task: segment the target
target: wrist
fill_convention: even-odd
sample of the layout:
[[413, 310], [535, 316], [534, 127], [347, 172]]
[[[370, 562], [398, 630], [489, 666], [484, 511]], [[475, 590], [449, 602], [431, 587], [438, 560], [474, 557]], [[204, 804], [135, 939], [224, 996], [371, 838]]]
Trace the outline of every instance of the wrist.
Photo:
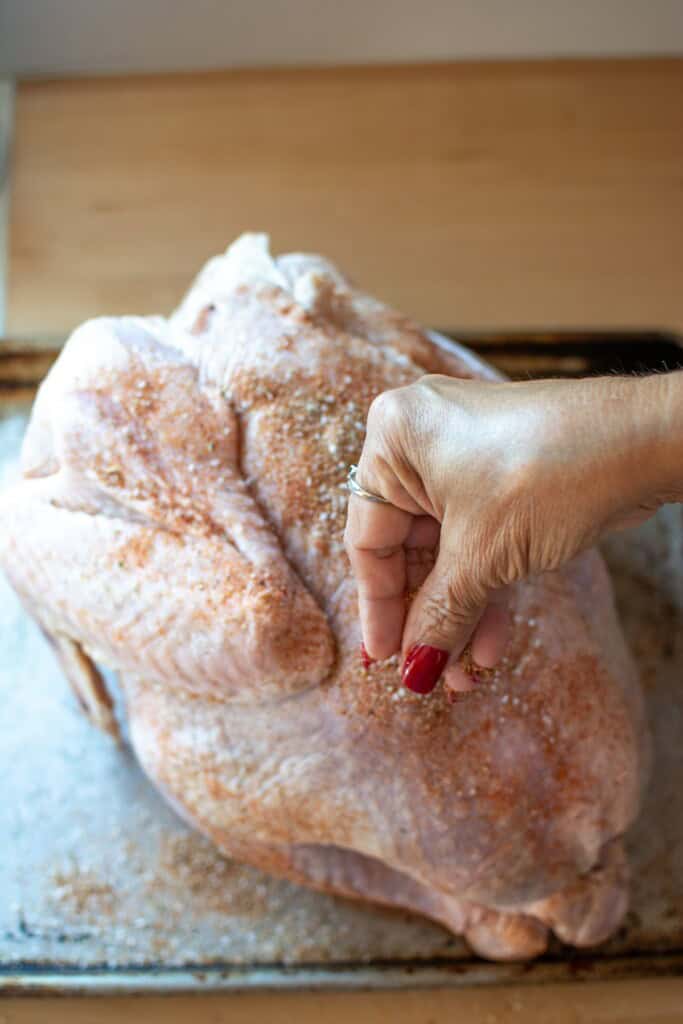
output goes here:
[[658, 505], [668, 502], [683, 502], [683, 371], [652, 375], [640, 381], [640, 398], [641, 414], [650, 427], [651, 441], [644, 446], [643, 459], [650, 460], [653, 483], [652, 501]]
[[574, 425], [579, 450], [587, 457], [580, 461], [581, 470], [574, 481], [578, 495], [583, 494], [590, 505], [589, 518], [603, 529], [633, 521], [643, 509], [653, 511], [667, 501], [683, 501], [683, 373], [666, 373], [641, 378], [629, 377], [606, 377], [575, 382], [564, 405], [568, 437], [570, 424]]
[[666, 502], [683, 500], [683, 373], [668, 373], [622, 380], [623, 388], [617, 389], [617, 403], [614, 407], [614, 413], [623, 420], [625, 431], [621, 438], [623, 495], [632, 507], [645, 507], [653, 510]]

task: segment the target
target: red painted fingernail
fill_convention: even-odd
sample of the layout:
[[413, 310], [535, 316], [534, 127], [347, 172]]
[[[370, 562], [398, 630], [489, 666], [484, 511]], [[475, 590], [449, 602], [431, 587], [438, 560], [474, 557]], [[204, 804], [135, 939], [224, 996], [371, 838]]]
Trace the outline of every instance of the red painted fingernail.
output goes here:
[[433, 690], [445, 667], [449, 656], [449, 652], [424, 644], [413, 645], [409, 651], [404, 662], [402, 677], [403, 684], [412, 691], [423, 694], [428, 694]]
[[374, 660], [369, 655], [365, 647], [364, 643], [361, 643], [360, 648], [360, 655], [361, 661], [363, 668], [367, 670], [374, 664]]

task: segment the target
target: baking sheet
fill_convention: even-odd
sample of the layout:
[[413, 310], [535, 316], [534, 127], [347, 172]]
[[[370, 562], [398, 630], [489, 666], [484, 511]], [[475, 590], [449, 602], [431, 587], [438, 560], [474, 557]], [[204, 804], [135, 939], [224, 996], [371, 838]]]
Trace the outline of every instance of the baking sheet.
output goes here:
[[[580, 954], [555, 946], [545, 959], [532, 965], [489, 965], [473, 958], [464, 944], [440, 927], [406, 913], [375, 909], [301, 888], [221, 857], [205, 839], [187, 829], [159, 798], [138, 767], [129, 749], [119, 749], [85, 721], [39, 631], [24, 613], [3, 578], [0, 585], [0, 979], [7, 991], [100, 989], [108, 991], [173, 990], [184, 988], [351, 986], [441, 984], [674, 972], [683, 969], [683, 527], [680, 507], [669, 507], [639, 530], [611, 538], [605, 546], [626, 631], [640, 665], [655, 742], [654, 772], [643, 814], [628, 841], [633, 871], [632, 909], [621, 932], [599, 951]], [[0, 484], [12, 474], [29, 406], [4, 403], [0, 417]]]

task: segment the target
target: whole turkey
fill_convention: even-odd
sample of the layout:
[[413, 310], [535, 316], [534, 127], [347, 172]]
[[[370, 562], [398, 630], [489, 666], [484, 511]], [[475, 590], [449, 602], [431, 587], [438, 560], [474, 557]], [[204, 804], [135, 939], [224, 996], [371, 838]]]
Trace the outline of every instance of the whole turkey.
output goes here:
[[578, 946], [601, 942], [617, 927], [627, 907], [628, 883], [622, 836], [637, 813], [647, 766], [647, 739], [637, 678], [617, 620], [606, 570], [597, 552], [585, 553], [563, 570], [517, 585], [511, 592], [512, 637], [505, 660], [476, 690], [452, 704], [443, 685], [426, 698], [402, 689], [396, 657], [364, 670], [360, 661], [355, 589], [343, 548], [347, 469], [359, 456], [368, 406], [378, 393], [434, 372], [469, 377], [494, 375], [464, 348], [447, 345], [354, 287], [324, 258], [295, 254], [272, 258], [265, 235], [245, 235], [206, 267], [172, 317], [98, 318], [76, 329], [38, 393], [22, 452], [22, 478], [3, 496], [0, 512], [2, 564], [28, 610], [48, 636], [84, 708], [105, 730], [118, 730], [100, 665], [118, 672], [133, 746], [147, 774], [181, 813], [229, 855], [310, 886], [425, 914], [465, 937], [476, 951], [491, 958], [531, 957], [545, 950], [550, 933]]

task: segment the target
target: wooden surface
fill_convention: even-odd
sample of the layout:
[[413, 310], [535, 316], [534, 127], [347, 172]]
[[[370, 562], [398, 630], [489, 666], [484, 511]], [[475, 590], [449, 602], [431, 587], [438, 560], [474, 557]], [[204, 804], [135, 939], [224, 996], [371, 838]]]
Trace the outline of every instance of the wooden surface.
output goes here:
[[205, 1024], [322, 1024], [469, 1024], [679, 1024], [683, 1019], [683, 978], [652, 982], [614, 982], [603, 984], [552, 985], [534, 989], [527, 987], [449, 991], [357, 994], [247, 995], [196, 997], [109, 999], [25, 999], [0, 1001], [0, 1024], [130, 1024]]
[[204, 259], [244, 229], [269, 229], [276, 248], [317, 249], [340, 261], [365, 286], [431, 325], [452, 327], [657, 326], [683, 330], [683, 60], [659, 60], [467, 64], [384, 68], [234, 72], [195, 76], [22, 82], [17, 91], [11, 207], [7, 335], [60, 337], [85, 317], [101, 313], [168, 311]]
[[6, 298], [6, 262], [8, 247], [8, 230], [9, 214], [10, 142], [12, 134], [14, 103], [14, 85], [12, 81], [0, 79], [0, 338], [4, 327]]

